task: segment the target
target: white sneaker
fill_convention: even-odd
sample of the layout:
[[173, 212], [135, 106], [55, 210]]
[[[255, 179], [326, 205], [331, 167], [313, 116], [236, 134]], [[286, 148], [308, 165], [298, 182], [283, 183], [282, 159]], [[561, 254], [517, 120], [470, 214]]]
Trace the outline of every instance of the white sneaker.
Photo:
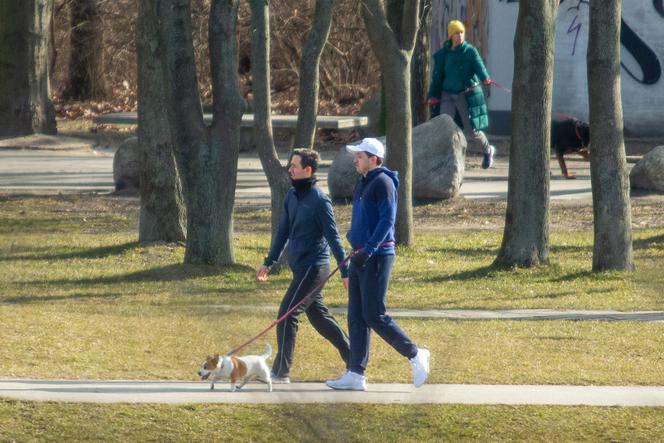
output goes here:
[[290, 379], [288, 376], [280, 377], [276, 375], [273, 373], [271, 373], [271, 377], [272, 383], [277, 384], [288, 384], [290, 383]]
[[345, 373], [339, 378], [335, 380], [330, 380], [326, 382], [326, 385], [332, 389], [343, 390], [366, 391], [367, 389], [366, 377], [362, 375], [356, 373], [349, 370]]
[[418, 348], [418, 352], [416, 356], [409, 360], [412, 366], [413, 374], [413, 383], [415, 387], [419, 387], [423, 385], [427, 379], [429, 374], [429, 370], [430, 350]]
[[493, 145], [489, 145], [487, 149], [483, 154], [482, 169], [486, 169], [490, 168], [493, 164], [494, 160], [494, 156], [496, 151], [495, 147]]

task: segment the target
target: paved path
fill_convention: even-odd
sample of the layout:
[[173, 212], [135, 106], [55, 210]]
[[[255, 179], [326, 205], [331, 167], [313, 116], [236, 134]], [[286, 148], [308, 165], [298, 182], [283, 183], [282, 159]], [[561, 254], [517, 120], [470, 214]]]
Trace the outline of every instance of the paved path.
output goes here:
[[274, 385], [273, 393], [266, 392], [265, 384], [249, 384], [242, 390], [231, 394], [226, 383], [218, 383], [215, 391], [210, 391], [208, 382], [162, 381], [74, 381], [52, 380], [0, 380], [0, 397], [32, 401], [53, 401], [87, 403], [164, 403], [171, 404], [194, 403], [242, 403], [265, 404], [302, 403], [448, 404], [564, 405], [615, 406], [664, 406], [664, 386], [580, 386], [558, 385], [468, 385], [448, 384], [426, 385], [418, 389], [409, 384], [369, 384], [366, 392], [333, 391], [321, 383], [312, 382]]
[[[400, 309], [389, 309], [389, 315], [396, 318], [431, 318], [457, 320], [573, 320], [584, 321], [637, 321], [664, 322], [664, 311], [632, 311], [594, 310], [564, 310], [542, 309], [515, 309], [493, 310], [469, 309], [450, 309], [442, 310], [438, 309], [422, 310]], [[213, 305], [203, 305], [207, 309], [216, 309], [230, 311], [272, 312], [276, 314], [278, 310], [277, 306], [236, 305], [217, 304]], [[330, 313], [343, 315], [347, 314], [347, 307], [342, 306], [338, 307], [329, 307]]]
[[[66, 150], [55, 149], [57, 139], [45, 138], [36, 140], [29, 138], [0, 140], [0, 191], [26, 193], [91, 192], [111, 192], [114, 188], [112, 173], [113, 150], [95, 150], [90, 143], [80, 139], [63, 138], [62, 145]], [[482, 158], [469, 156], [467, 160], [464, 181], [460, 191], [463, 196], [470, 199], [507, 199], [508, 164], [506, 157], [498, 157], [493, 167], [486, 171], [478, 167]], [[239, 205], [269, 205], [270, 191], [257, 155], [242, 154], [239, 161], [236, 198]], [[557, 162], [552, 160], [551, 167], [554, 174], [551, 181], [551, 199], [591, 199], [589, 163], [572, 158], [567, 162], [570, 170], [578, 175], [576, 180], [566, 180], [559, 177]], [[323, 152], [323, 164], [318, 173], [319, 185], [327, 192], [327, 172], [336, 152]], [[28, 149], [7, 149], [12, 146], [20, 146]]]

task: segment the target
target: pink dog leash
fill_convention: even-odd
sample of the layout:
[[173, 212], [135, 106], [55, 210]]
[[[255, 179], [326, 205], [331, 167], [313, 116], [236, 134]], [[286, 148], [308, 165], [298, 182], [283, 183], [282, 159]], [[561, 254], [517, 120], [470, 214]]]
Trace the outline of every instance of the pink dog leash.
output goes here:
[[230, 351], [224, 354], [228, 356], [232, 355], [255, 341], [266, 334], [271, 329], [278, 324], [283, 321], [294, 311], [305, 302], [314, 294], [319, 291], [332, 276], [354, 256], [361, 250], [355, 250], [350, 253], [328, 276], [296, 304], [280, 317], [273, 322], [263, 330], [253, 337]]

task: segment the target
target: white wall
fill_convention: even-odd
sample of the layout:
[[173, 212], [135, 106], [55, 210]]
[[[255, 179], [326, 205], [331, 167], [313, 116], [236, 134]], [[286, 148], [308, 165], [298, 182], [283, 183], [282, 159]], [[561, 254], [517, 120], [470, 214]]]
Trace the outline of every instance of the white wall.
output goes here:
[[[651, 84], [644, 84], [644, 74], [640, 65], [624, 45], [621, 56], [624, 67], [621, 71], [624, 122], [627, 130], [634, 135], [664, 135], [664, 45], [664, 19], [656, 9], [657, 0], [623, 0], [623, 20], [654, 54], [640, 56], [641, 63], [649, 63], [652, 69]], [[586, 62], [586, 55], [588, 40], [588, 3], [577, 0], [564, 0], [560, 6], [557, 23], [554, 73], [553, 112], [588, 120], [588, 100]], [[513, 43], [519, 4], [502, 0], [491, 0], [489, 7], [489, 44], [487, 67], [494, 80], [511, 88], [513, 73]], [[505, 92], [493, 88], [489, 98], [490, 111], [510, 111], [511, 97]], [[625, 67], [632, 72], [635, 78], [628, 74]]]

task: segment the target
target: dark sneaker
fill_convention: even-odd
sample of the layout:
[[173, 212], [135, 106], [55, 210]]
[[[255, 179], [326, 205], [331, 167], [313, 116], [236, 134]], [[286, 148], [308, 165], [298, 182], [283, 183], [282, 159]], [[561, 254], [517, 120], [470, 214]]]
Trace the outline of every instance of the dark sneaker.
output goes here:
[[493, 145], [489, 145], [489, 146], [486, 152], [484, 152], [483, 156], [482, 167], [483, 169], [487, 169], [491, 167], [493, 163], [493, 158], [495, 154], [495, 148]]

